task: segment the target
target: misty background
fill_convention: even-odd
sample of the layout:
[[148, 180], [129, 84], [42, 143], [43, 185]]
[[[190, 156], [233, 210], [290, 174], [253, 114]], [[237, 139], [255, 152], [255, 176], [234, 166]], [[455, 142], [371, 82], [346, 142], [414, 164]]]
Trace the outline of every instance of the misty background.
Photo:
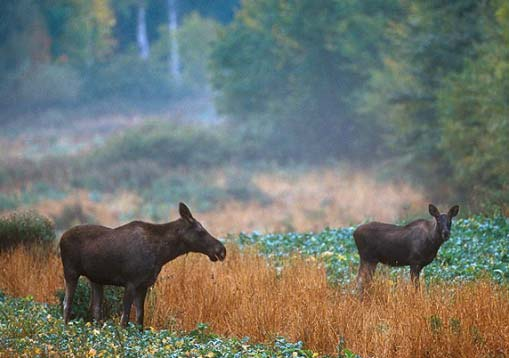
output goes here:
[[178, 201], [188, 202], [202, 220], [221, 233], [257, 230], [306, 230], [361, 222], [369, 218], [388, 221], [426, 215], [427, 202], [433, 201], [446, 208], [459, 202], [463, 212], [486, 213], [495, 211], [509, 213], [509, 2], [502, 0], [479, 1], [331, 0], [323, 1], [239, 0], [2, 0], [0, 8], [0, 214], [30, 208], [50, 217], [60, 231], [83, 221], [114, 225], [136, 218], [162, 222], [175, 217]]

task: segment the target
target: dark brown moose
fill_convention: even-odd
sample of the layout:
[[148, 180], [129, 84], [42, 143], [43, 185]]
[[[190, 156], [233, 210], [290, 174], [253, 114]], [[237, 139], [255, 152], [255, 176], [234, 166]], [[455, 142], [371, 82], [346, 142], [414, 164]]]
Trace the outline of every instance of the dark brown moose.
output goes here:
[[364, 284], [370, 282], [379, 262], [391, 266], [410, 266], [411, 279], [417, 288], [419, 287], [419, 275], [423, 267], [432, 262], [442, 244], [449, 239], [452, 221], [459, 211], [459, 205], [453, 206], [447, 214], [441, 214], [433, 204], [429, 204], [429, 213], [435, 218], [431, 220], [420, 219], [403, 226], [374, 222], [360, 225], [353, 234], [360, 257], [360, 265], [357, 280], [359, 293], [362, 299]]
[[129, 315], [133, 301], [136, 309], [136, 323], [142, 327], [144, 316], [144, 302], [147, 290], [154, 283], [163, 265], [181, 255], [191, 252], [206, 254], [212, 261], [225, 260], [226, 250], [222, 243], [209, 234], [198, 221], [194, 219], [188, 207], [180, 202], [179, 209], [180, 219], [164, 224], [157, 224], [135, 221], [113, 229], [97, 225], [80, 225], [72, 228], [64, 233], [60, 241], [60, 248], [65, 280], [64, 317], [65, 324], [69, 321], [73, 297], [79, 277], [83, 275], [90, 280], [92, 290], [91, 305], [93, 317], [97, 322], [101, 319], [103, 295], [103, 285], [125, 286], [121, 324], [124, 328], [129, 320]]

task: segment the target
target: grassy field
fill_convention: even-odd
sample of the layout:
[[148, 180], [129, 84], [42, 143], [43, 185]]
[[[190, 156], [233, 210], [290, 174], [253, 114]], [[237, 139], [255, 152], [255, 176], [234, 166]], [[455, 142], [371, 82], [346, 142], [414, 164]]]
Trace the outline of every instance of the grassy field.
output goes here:
[[[506, 325], [509, 320], [509, 290], [507, 286], [509, 275], [509, 256], [507, 250], [509, 238], [509, 225], [504, 218], [477, 218], [459, 222], [450, 241], [444, 245], [436, 261], [423, 271], [428, 282], [421, 291], [416, 293], [405, 272], [381, 270], [366, 300], [361, 302], [354, 293], [354, 283], [348, 283], [355, 274], [357, 259], [348, 228], [311, 234], [252, 235], [230, 240], [227, 260], [220, 264], [211, 263], [206, 257], [192, 254], [179, 258], [165, 266], [156, 284], [147, 297], [146, 324], [158, 330], [191, 332], [202, 322], [209, 324], [211, 332], [227, 339], [249, 338], [249, 342], [266, 343], [267, 350], [281, 336], [292, 342], [302, 341], [305, 349], [321, 354], [336, 354], [338, 345], [363, 356], [389, 356], [400, 357], [501, 356], [509, 354], [509, 332]], [[61, 264], [55, 253], [45, 256], [32, 249], [20, 248], [0, 256], [0, 285], [6, 294], [19, 297], [31, 296], [37, 301], [58, 304], [55, 292], [63, 287]], [[45, 328], [34, 328], [31, 349], [44, 346], [46, 338], [39, 337]], [[57, 310], [53, 317], [57, 332], [62, 332], [60, 314]], [[0, 326], [6, 337], [12, 336], [14, 327]], [[95, 348], [95, 342], [86, 347]]]
[[[118, 308], [122, 290], [108, 289], [107, 296], [111, 318], [101, 325], [91, 324], [84, 320], [88, 316], [88, 292], [85, 280], [79, 286], [74, 312], [81, 318], [64, 328], [60, 309], [63, 285], [62, 268], [57, 251], [35, 245], [0, 251], [0, 356], [77, 356], [315, 357], [319, 355], [353, 357], [358, 354], [365, 357], [509, 356], [509, 224], [505, 216], [467, 217], [464, 210], [453, 225], [452, 238], [441, 248], [437, 259], [423, 270], [425, 283], [420, 293], [408, 284], [408, 272], [381, 268], [367, 299], [360, 303], [353, 288], [359, 258], [351, 236], [355, 226], [370, 219], [387, 222], [407, 221], [417, 217], [429, 217], [425, 209], [430, 199], [417, 187], [402, 179], [384, 179], [379, 168], [360, 168], [343, 163], [323, 163], [319, 165], [281, 163], [250, 158], [243, 145], [222, 124], [168, 122], [167, 117], [149, 121], [137, 115], [77, 120], [72, 131], [61, 116], [49, 113], [46, 119], [26, 127], [22, 123], [12, 123], [0, 136], [0, 216], [29, 209], [48, 217], [55, 228], [57, 240], [60, 232], [80, 223], [98, 223], [112, 227], [134, 219], [163, 223], [177, 218], [177, 202], [187, 202], [198, 220], [215, 236], [226, 238], [228, 253], [225, 263], [213, 264], [206, 257], [189, 254], [166, 265], [146, 300], [146, 326], [150, 328], [140, 333], [133, 327], [125, 331], [118, 328]], [[12, 228], [12, 222], [31, 228], [24, 220], [11, 222], [0, 230], [8, 230], [11, 241], [19, 232]], [[37, 226], [52, 240], [55, 236], [47, 224]]]

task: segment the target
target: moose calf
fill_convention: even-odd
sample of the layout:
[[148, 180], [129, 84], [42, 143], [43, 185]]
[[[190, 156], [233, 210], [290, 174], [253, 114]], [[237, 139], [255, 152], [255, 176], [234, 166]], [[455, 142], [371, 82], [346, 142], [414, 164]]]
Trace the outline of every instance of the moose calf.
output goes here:
[[392, 266], [410, 266], [411, 278], [417, 289], [419, 285], [419, 275], [423, 267], [432, 262], [442, 244], [449, 239], [452, 220], [459, 212], [458, 204], [452, 207], [447, 214], [441, 214], [433, 204], [429, 204], [429, 213], [435, 218], [431, 220], [420, 219], [403, 226], [374, 222], [361, 225], [355, 230], [353, 234], [360, 258], [360, 265], [357, 280], [359, 293], [362, 299], [364, 284], [370, 282], [379, 262]]
[[181, 202], [179, 206], [180, 219], [164, 224], [153, 224], [139, 221], [135, 221], [113, 229], [97, 225], [80, 225], [72, 228], [64, 233], [60, 241], [60, 249], [65, 279], [64, 318], [65, 324], [69, 321], [73, 297], [79, 277], [83, 275], [90, 280], [92, 292], [91, 303], [93, 318], [99, 322], [101, 318], [103, 295], [103, 285], [125, 286], [121, 324], [124, 328], [128, 322], [133, 301], [136, 309], [136, 323], [142, 327], [144, 315], [144, 302], [147, 289], [154, 284], [163, 265], [181, 255], [191, 252], [206, 254], [212, 261], [225, 260], [226, 250], [222, 243], [209, 234], [198, 221], [194, 219], [188, 207]]

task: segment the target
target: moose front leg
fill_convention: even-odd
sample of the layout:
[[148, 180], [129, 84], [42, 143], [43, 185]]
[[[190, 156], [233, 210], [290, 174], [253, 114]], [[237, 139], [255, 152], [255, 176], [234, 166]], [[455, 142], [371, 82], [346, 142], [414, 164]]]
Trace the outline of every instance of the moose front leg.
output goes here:
[[420, 274], [421, 271], [423, 267], [420, 265], [412, 265], [410, 266], [411, 280], [415, 286], [416, 290], [419, 290], [420, 286], [419, 278]]
[[143, 329], [144, 313], [144, 303], [147, 291], [147, 287], [141, 287], [136, 290], [136, 293], [134, 299], [134, 303], [136, 310], [136, 322], [140, 329], [141, 330]]
[[102, 318], [103, 291], [103, 285], [98, 284], [91, 281], [90, 280], [91, 290], [91, 305], [90, 303], [93, 319], [97, 322], [99, 322]]
[[135, 288], [130, 285], [126, 285], [123, 300], [123, 311], [121, 319], [121, 326], [125, 328], [125, 326], [126, 328], [129, 321], [130, 312], [133, 301], [135, 294]]
[[65, 295], [63, 303], [63, 314], [64, 322], [67, 324], [69, 321], [71, 313], [71, 308], [75, 291], [78, 283], [78, 277], [70, 275], [65, 276]]

